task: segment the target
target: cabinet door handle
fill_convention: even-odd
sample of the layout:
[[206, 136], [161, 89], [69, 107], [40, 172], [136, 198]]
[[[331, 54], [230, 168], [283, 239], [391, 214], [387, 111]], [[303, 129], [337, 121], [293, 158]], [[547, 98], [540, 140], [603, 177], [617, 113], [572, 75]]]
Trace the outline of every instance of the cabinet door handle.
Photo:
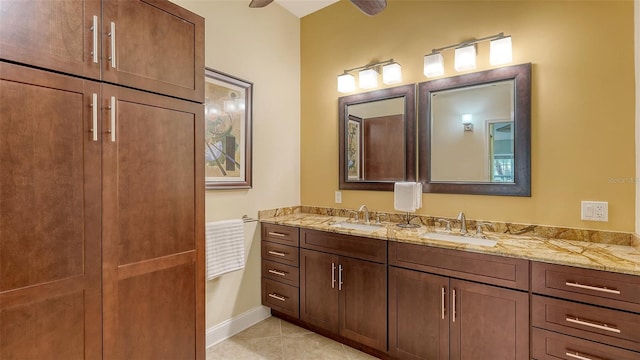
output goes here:
[[92, 54], [92, 59], [93, 63], [98, 63], [98, 18], [95, 14], [94, 16], [93, 14], [91, 31], [93, 32], [92, 40], [93, 40], [92, 49], [91, 56]]
[[341, 264], [339, 266], [339, 277], [338, 282], [339, 288], [338, 288], [341, 292], [343, 283], [342, 278], [343, 268]]
[[598, 329], [616, 333], [621, 333], [621, 330], [613, 326], [603, 323], [601, 324], [582, 319], [576, 318], [578, 317], [573, 317], [567, 316], [565, 321], [569, 322]]
[[283, 296], [281, 296], [276, 293], [271, 293], [267, 295], [270, 297], [276, 299], [280, 301], [285, 302], [286, 300], [287, 299]]
[[603, 292], [613, 294], [617, 294], [617, 295], [621, 294], [621, 291], [619, 290], [606, 287], [597, 286], [593, 286], [577, 283], [579, 282], [565, 282], [565, 285], [568, 286], [578, 288], [595, 291]]
[[108, 108], [110, 111], [110, 123], [109, 128], [107, 131], [111, 136], [111, 142], [115, 142], [116, 138], [116, 100], [115, 96], [111, 96], [110, 99], [110, 106], [109, 104]]
[[335, 263], [332, 262], [332, 271], [331, 273], [332, 278], [331, 280], [332, 282], [331, 286], [333, 290], [335, 287], [336, 280], [335, 277], [335, 272], [336, 268]]
[[454, 289], [452, 289], [452, 322], [456, 323], [455, 322], [456, 320], [456, 290]]
[[446, 289], [445, 287], [441, 287], [441, 319], [445, 320], [445, 297]]
[[280, 237], [284, 237], [287, 235], [282, 233], [276, 232], [268, 232], [268, 235]]
[[270, 250], [269, 249], [268, 254], [272, 255], [279, 256], [283, 257], [286, 256], [286, 253], [280, 252]]
[[269, 269], [268, 271], [269, 273], [284, 277], [285, 277], [287, 273], [285, 272], [280, 271], [273, 269]]
[[116, 68], [116, 26], [115, 22], [110, 22], [110, 31], [108, 35], [110, 38], [111, 49], [111, 53], [109, 57], [111, 68]]
[[590, 357], [584, 356], [586, 354], [580, 354], [580, 353], [576, 351], [572, 351], [570, 352], [568, 351], [564, 354], [567, 356], [575, 359], [582, 360], [603, 360], [600, 358], [594, 357], [590, 355], [588, 356]]
[[98, 104], [97, 106], [98, 98], [97, 93], [93, 93], [92, 96], [92, 101], [90, 106], [92, 109], [92, 127], [90, 131], [91, 133], [92, 131], [92, 141], [98, 141], [98, 132], [97, 128], [98, 124], [97, 125], [98, 119]]

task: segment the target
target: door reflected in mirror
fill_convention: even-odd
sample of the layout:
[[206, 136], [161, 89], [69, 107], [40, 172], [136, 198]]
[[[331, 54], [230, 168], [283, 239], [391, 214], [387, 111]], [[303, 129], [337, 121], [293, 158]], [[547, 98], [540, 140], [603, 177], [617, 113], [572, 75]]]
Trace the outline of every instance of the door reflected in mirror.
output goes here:
[[432, 136], [431, 147], [431, 180], [441, 182], [514, 182], [514, 147], [513, 128], [514, 100], [514, 79], [506, 81], [435, 92], [431, 93], [431, 132]]
[[415, 85], [412, 84], [347, 96], [339, 98], [339, 145], [340, 159], [339, 163], [340, 189], [379, 190], [392, 191], [394, 182], [403, 181], [415, 181]]

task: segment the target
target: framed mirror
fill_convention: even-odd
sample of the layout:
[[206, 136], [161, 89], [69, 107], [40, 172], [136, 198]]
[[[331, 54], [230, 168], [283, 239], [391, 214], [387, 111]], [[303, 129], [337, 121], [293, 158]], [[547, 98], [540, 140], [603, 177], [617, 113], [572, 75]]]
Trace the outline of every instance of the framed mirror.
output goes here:
[[394, 182], [403, 181], [415, 181], [416, 175], [415, 148], [415, 85], [411, 84], [341, 97], [338, 101], [339, 117], [339, 188], [350, 190], [376, 190], [393, 191]]
[[419, 178], [423, 185], [423, 192], [465, 194], [531, 196], [530, 162], [531, 130], [531, 64], [524, 64], [429, 81], [418, 84], [419, 120]]

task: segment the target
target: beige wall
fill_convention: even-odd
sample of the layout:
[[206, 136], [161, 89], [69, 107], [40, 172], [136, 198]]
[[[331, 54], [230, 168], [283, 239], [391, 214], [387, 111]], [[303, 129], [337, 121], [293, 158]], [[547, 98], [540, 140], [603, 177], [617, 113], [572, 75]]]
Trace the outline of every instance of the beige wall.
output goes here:
[[635, 12], [634, 10], [635, 18], [635, 66], [636, 74], [635, 78], [636, 82], [636, 124], [635, 122], [636, 130], [636, 175], [635, 179], [636, 187], [636, 225], [635, 230], [636, 234], [640, 234], [640, 0], [635, 0]]
[[[370, 209], [393, 210], [393, 197], [391, 192], [342, 191], [343, 205], [334, 205], [334, 191], [338, 190], [338, 140], [336, 76], [345, 69], [363, 65], [374, 60], [393, 58], [403, 66], [403, 83], [427, 81], [422, 73], [423, 57], [431, 49], [501, 32], [513, 35], [514, 64], [531, 62], [533, 66], [532, 89], [532, 198], [431, 194], [424, 194], [424, 206], [420, 213], [439, 216], [452, 216], [463, 209], [469, 218], [625, 231], [633, 231], [635, 227], [635, 183], [623, 180], [635, 178], [634, 119], [634, 1], [417, 1], [388, 0], [388, 9], [375, 17], [365, 17], [345, 0], [304, 18], [301, 22], [301, 111], [301, 200], [304, 205], [356, 207], [365, 202]], [[609, 201], [609, 223], [585, 222], [580, 220], [580, 200]], [[488, 69], [488, 42], [479, 45], [478, 70]], [[455, 75], [452, 51], [444, 53], [447, 75]]]
[[[206, 221], [238, 218], [245, 214], [256, 218], [258, 210], [300, 204], [299, 153], [300, 94], [299, 19], [276, 4], [260, 9], [250, 9], [247, 1], [171, 0], [176, 3], [206, 18], [206, 66], [247, 80], [254, 83], [253, 135], [253, 190], [207, 191], [206, 196]], [[231, 273], [207, 282], [206, 307], [206, 328], [211, 327], [260, 305], [260, 238], [257, 223], [246, 224], [246, 239], [247, 261], [245, 270]]]

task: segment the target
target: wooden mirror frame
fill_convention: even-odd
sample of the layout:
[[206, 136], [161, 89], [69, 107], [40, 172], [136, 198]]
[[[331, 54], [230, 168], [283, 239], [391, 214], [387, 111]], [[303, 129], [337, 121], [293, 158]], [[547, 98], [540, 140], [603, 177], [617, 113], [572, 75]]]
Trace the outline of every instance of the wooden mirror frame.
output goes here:
[[[419, 120], [419, 179], [423, 184], [423, 193], [440, 193], [486, 195], [531, 196], [531, 64], [528, 63], [446, 78], [423, 82], [418, 84]], [[442, 181], [431, 181], [431, 170], [430, 166], [431, 152], [431, 95], [435, 92], [507, 80], [514, 80], [514, 183], [509, 183]]]
[[405, 147], [405, 179], [397, 181], [415, 181], [416, 177], [416, 139], [415, 132], [416, 128], [415, 117], [415, 84], [409, 84], [385, 89], [345, 96], [338, 99], [339, 139], [339, 189], [344, 190], [366, 190], [393, 191], [394, 187], [394, 181], [349, 181], [346, 169], [346, 132], [347, 106], [370, 102], [403, 97], [405, 98], [404, 121], [405, 137], [404, 135]]

